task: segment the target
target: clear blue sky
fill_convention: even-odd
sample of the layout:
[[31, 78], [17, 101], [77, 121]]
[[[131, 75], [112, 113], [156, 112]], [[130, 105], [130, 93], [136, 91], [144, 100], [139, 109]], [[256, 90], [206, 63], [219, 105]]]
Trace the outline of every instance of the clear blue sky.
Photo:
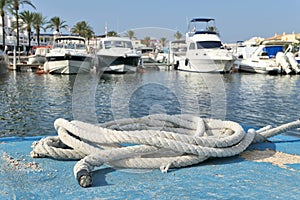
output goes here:
[[[50, 0], [30, 0], [37, 8], [36, 12], [40, 12], [49, 19], [55, 16], [59, 16], [63, 20], [71, 27], [80, 21], [87, 21], [97, 35], [103, 34], [107, 23], [108, 31], [112, 31], [121, 32], [138, 28], [151, 27], [159, 27], [173, 30], [177, 30], [184, 34], [187, 29], [187, 20], [196, 17], [211, 17], [216, 19], [216, 24], [221, 34], [223, 42], [234, 42], [240, 40], [245, 40], [254, 36], [271, 37], [276, 33], [280, 34], [283, 32], [289, 33], [293, 32], [300, 33], [300, 0], [286, 0], [282, 1], [272, 0], [146, 0]], [[19, 8], [21, 11], [31, 9], [27, 6]], [[146, 36], [151, 36], [151, 31], [146, 28]], [[158, 29], [161, 34], [168, 32], [168, 30]]]

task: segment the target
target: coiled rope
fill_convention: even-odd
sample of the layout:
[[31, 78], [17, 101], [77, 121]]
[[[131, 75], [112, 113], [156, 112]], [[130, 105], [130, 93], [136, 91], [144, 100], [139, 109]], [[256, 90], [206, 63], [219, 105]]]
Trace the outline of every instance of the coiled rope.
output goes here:
[[169, 168], [177, 168], [196, 164], [213, 157], [227, 157], [236, 155], [244, 151], [251, 143], [264, 142], [268, 138], [293, 128], [299, 128], [300, 124], [299, 120], [285, 124], [275, 128], [268, 126], [259, 130], [249, 129], [247, 135], [244, 130], [238, 123], [230, 121], [223, 121], [215, 119], [203, 119], [199, 117], [190, 115], [172, 115], [156, 114], [138, 118], [133, 118], [116, 120], [98, 125], [89, 124], [79, 121], [69, 121], [60, 118], [55, 121], [54, 126], [57, 131], [58, 136], [47, 137], [33, 143], [32, 148], [31, 156], [35, 158], [40, 157], [51, 157], [57, 159], [67, 159], [80, 160], [74, 167], [74, 174], [81, 187], [88, 187], [92, 185], [92, 172], [94, 167], [98, 167], [104, 164], [119, 168], [160, 168], [162, 172], [167, 172]]

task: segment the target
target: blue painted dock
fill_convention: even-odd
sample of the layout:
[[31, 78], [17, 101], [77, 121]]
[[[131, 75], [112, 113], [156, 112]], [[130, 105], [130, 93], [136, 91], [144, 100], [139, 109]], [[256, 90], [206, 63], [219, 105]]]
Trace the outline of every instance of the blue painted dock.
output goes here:
[[93, 171], [93, 186], [85, 189], [79, 186], [73, 174], [73, 167], [77, 161], [64, 161], [47, 158], [30, 158], [31, 143], [42, 137], [12, 138], [0, 138], [1, 169], [0, 174], [1, 183], [0, 188], [0, 199], [300, 199], [300, 138], [282, 135], [271, 138], [268, 142], [252, 145], [242, 154], [234, 157], [208, 160], [200, 164], [189, 167], [177, 169], [172, 169], [167, 173], [161, 173], [160, 169], [152, 170], [119, 170], [104, 166]]

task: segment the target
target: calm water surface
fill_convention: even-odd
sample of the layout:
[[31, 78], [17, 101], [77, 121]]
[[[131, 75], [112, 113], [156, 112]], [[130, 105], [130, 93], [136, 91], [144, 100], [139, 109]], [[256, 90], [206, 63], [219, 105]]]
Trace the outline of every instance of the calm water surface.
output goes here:
[[[12, 72], [5, 76], [0, 76], [0, 137], [17, 136], [47, 135], [56, 133], [52, 123], [58, 118], [64, 118], [69, 120], [76, 119], [93, 123], [100, 123], [110, 120], [131, 117], [139, 117], [155, 113], [179, 114], [184, 113], [190, 113], [203, 117], [233, 120], [239, 123], [260, 127], [270, 124], [274, 126], [298, 119], [300, 107], [299, 101], [300, 97], [299, 89], [300, 85], [300, 76], [275, 76], [256, 74], [237, 73], [229, 74], [205, 74], [174, 71], [147, 71], [142, 73], [119, 75], [94, 75], [90, 74], [82, 75], [39, 75], [32, 72]], [[288, 133], [296, 136], [300, 132], [296, 130]]]

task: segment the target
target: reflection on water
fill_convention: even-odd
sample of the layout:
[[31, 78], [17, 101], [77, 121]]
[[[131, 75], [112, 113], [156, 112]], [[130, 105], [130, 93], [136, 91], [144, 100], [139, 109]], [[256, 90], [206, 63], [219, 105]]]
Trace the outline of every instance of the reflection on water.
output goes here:
[[179, 114], [188, 113], [204, 117], [226, 119], [249, 125], [262, 126], [269, 124], [276, 125], [297, 119], [300, 106], [298, 105], [299, 95], [298, 89], [300, 84], [299, 76], [274, 76], [255, 74], [206, 74], [172, 71], [149, 71], [142, 73], [119, 75], [94, 75], [90, 74], [80, 75], [38, 75], [30, 72], [20, 73], [13, 72], [5, 77], [0, 77], [0, 123], [1, 137], [9, 136], [40, 135], [49, 135], [55, 132], [53, 125], [54, 120], [60, 117], [70, 120], [75, 119], [95, 123], [127, 117], [139, 117], [155, 113]]
[[299, 116], [298, 112], [300, 107], [298, 103], [299, 97], [299, 92], [300, 81], [299, 76], [271, 76], [259, 74], [235, 74], [233, 82], [227, 84], [227, 91], [228, 101], [227, 114], [228, 118], [244, 123], [260, 126], [267, 124], [276, 125], [296, 120]]
[[30, 135], [49, 134], [49, 129], [52, 132], [53, 125], [50, 126], [56, 118], [61, 117], [70, 118], [71, 110], [66, 108], [70, 106], [71, 92], [71, 82], [69, 81], [69, 77], [60, 77], [48, 75], [37, 75], [33, 73], [18, 73], [12, 72], [6, 82], [1, 82], [0, 89], [1, 94], [0, 103], [0, 109], [1, 117], [0, 121], [1, 125], [1, 136], [14, 135]]

